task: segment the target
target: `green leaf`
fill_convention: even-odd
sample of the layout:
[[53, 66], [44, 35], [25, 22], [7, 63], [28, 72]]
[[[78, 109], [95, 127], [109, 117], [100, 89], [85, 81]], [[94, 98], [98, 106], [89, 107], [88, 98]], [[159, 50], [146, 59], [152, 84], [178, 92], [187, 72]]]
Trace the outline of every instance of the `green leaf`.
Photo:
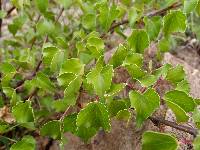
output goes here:
[[28, 101], [27, 101], [24, 103], [21, 102], [19, 103], [15, 106], [12, 109], [12, 113], [18, 123], [25, 123], [34, 122], [34, 117], [33, 110], [31, 106], [31, 103]]
[[121, 65], [126, 57], [127, 55], [128, 50], [126, 48], [124, 45], [120, 44], [117, 49], [115, 53], [114, 53], [112, 57], [109, 61], [109, 64], [113, 65], [113, 68], [115, 68]]
[[35, 0], [35, 3], [37, 7], [41, 13], [45, 13], [48, 7], [48, 2], [49, 4], [48, 0]]
[[76, 123], [78, 127], [84, 127], [90, 129], [95, 129], [97, 131], [101, 126], [105, 131], [109, 131], [111, 126], [110, 125], [109, 113], [108, 112], [104, 104], [103, 104], [99, 102], [93, 102], [91, 103], [90, 103], [83, 109], [79, 112], [77, 118]]
[[133, 27], [136, 21], [138, 20], [139, 16], [139, 15], [136, 8], [134, 7], [133, 7], [129, 10], [128, 14], [128, 18], [130, 26]]
[[125, 66], [129, 73], [132, 77], [134, 79], [140, 80], [142, 78], [146, 75], [146, 72], [144, 71], [139, 67], [135, 64], [131, 64], [133, 65], [125, 65]]
[[82, 24], [84, 28], [89, 29], [94, 29], [96, 26], [96, 14], [85, 14], [82, 18]]
[[99, 52], [101, 53], [102, 50], [103, 52], [105, 45], [104, 47], [104, 42], [101, 38], [92, 36], [93, 37], [89, 37], [87, 41], [87, 46], [92, 46], [96, 47]]
[[130, 5], [132, 1], [130, 0], [121, 0], [120, 2], [125, 5], [129, 6]]
[[52, 72], [59, 72], [63, 62], [64, 62], [64, 55], [65, 57], [64, 51], [61, 50], [55, 54], [51, 62], [50, 68]]
[[132, 53], [128, 55], [127, 56], [124, 61], [123, 64], [127, 65], [125, 64], [129, 65], [134, 64], [138, 66], [138, 67], [142, 67], [143, 63], [143, 58], [142, 54], [134, 53]]
[[81, 76], [84, 72], [84, 65], [80, 63], [80, 60], [76, 58], [70, 58], [72, 59], [67, 59], [63, 64], [60, 71], [60, 75], [66, 73], [73, 73], [78, 75], [80, 74]]
[[110, 27], [112, 23], [117, 17], [119, 13], [119, 11], [115, 5], [111, 5], [111, 7], [108, 6], [108, 3], [102, 3], [101, 5], [100, 3], [99, 10], [99, 21], [104, 31], [108, 31], [108, 30]]
[[190, 97], [184, 92], [175, 90], [171, 91], [170, 91], [165, 94], [164, 99], [174, 103], [178, 105], [180, 107], [186, 112], [190, 112], [194, 110], [195, 106], [196, 106], [194, 100]]
[[52, 110], [52, 105], [54, 101], [54, 98], [50, 96], [47, 96], [40, 99], [40, 105], [48, 109], [49, 111]]
[[189, 116], [187, 116], [186, 112], [178, 105], [170, 101], [165, 100], [168, 106], [174, 113], [176, 117], [177, 122], [180, 122], [178, 123], [183, 122], [187, 122], [189, 118]]
[[116, 116], [119, 111], [122, 110], [126, 109], [127, 107], [125, 102], [121, 100], [114, 100], [108, 104], [108, 111], [110, 115], [110, 117], [112, 117]]
[[196, 8], [196, 12], [198, 15], [199, 17], [200, 15], [200, 0], [198, 0], [198, 2]]
[[59, 3], [66, 9], [70, 7], [72, 5], [73, 1], [71, 0], [58, 0], [58, 4]]
[[12, 97], [14, 90], [13, 88], [7, 87], [2, 87], [3, 91], [6, 95], [8, 98], [12, 98]]
[[67, 105], [67, 102], [63, 100], [56, 100], [58, 101], [53, 101], [53, 108], [54, 108], [56, 112], [62, 112], [66, 110], [68, 108], [66, 107], [70, 107]]
[[184, 0], [184, 6], [183, 11], [187, 14], [193, 11], [193, 9], [194, 11], [197, 5], [199, 0]]
[[142, 124], [144, 120], [145, 120], [159, 107], [160, 103], [160, 99], [158, 94], [152, 89], [148, 89], [143, 95], [135, 91], [131, 91], [129, 94], [129, 96], [131, 103], [131, 107], [136, 109], [136, 123], [139, 128]]
[[133, 51], [137, 53], [141, 53], [143, 54], [145, 49], [149, 46], [149, 38], [146, 31], [141, 29], [139, 30], [134, 29], [132, 32], [131, 36], [128, 39], [128, 43], [130, 47]]
[[150, 18], [145, 17], [144, 19], [145, 27], [145, 28], [149, 36], [149, 38], [151, 41], [156, 39], [157, 38], [159, 33], [162, 26], [162, 18], [157, 16]]
[[36, 27], [37, 31], [37, 34], [41, 36], [48, 35], [49, 35], [53, 34], [56, 29], [54, 23], [50, 20], [42, 20], [41, 22], [40, 20]]
[[188, 94], [189, 94], [190, 90], [190, 86], [187, 80], [182, 80], [182, 81], [178, 83], [175, 89], [175, 90], [182, 91]]
[[52, 120], [54, 121], [50, 121], [42, 126], [40, 130], [40, 134], [43, 136], [48, 136], [54, 139], [61, 139], [61, 125], [60, 121], [56, 120]]
[[2, 63], [0, 65], [0, 69], [2, 73], [6, 74], [15, 73], [16, 71], [16, 70], [13, 65], [7, 62]]
[[193, 113], [192, 117], [198, 129], [200, 128], [200, 110], [197, 108], [195, 108], [193, 112]]
[[27, 16], [25, 15], [22, 15], [18, 16], [18, 17], [14, 19], [12, 23], [8, 25], [8, 29], [10, 32], [11, 33], [14, 35], [16, 34], [18, 30], [20, 30], [23, 26], [27, 19]]
[[[80, 52], [79, 54], [80, 62], [83, 64], [87, 64], [93, 59], [95, 58], [93, 57], [98, 58], [99, 56], [100, 55], [96, 56], [91, 56], [93, 55], [86, 53], [88, 52]], [[93, 48], [97, 49], [94, 47], [93, 47]]]
[[170, 68], [171, 70], [172, 66], [173, 65], [168, 64], [164, 64], [163, 66], [157, 69], [153, 72], [153, 76], [154, 74], [158, 79], [161, 75], [163, 78], [166, 78], [167, 74]]
[[78, 127], [76, 135], [80, 137], [84, 142], [88, 142], [89, 139], [94, 136], [97, 132], [98, 131], [94, 128], [89, 128], [82, 126], [80, 127]]
[[161, 52], [167, 52], [171, 49], [171, 45], [170, 38], [164, 38], [160, 40], [158, 46], [158, 47]]
[[7, 123], [1, 122], [0, 123], [0, 134], [1, 134], [5, 133], [9, 131], [9, 127], [10, 127]]
[[77, 113], [75, 113], [70, 115], [69, 115], [64, 118], [63, 123], [64, 128], [63, 129], [64, 132], [70, 132], [74, 134], [76, 133], [77, 126], [76, 125]]
[[36, 143], [35, 139], [31, 136], [24, 136], [21, 141], [19, 141], [11, 146], [10, 150], [35, 150], [36, 148]]
[[178, 144], [177, 140], [173, 137], [167, 134], [155, 132], [149, 131], [147, 131], [143, 134], [142, 139], [142, 150], [162, 150], [160, 149], [165, 150], [177, 150], [178, 146]]
[[104, 67], [97, 68], [97, 66], [96, 64], [96, 69], [95, 67], [92, 71], [87, 74], [87, 82], [93, 85], [96, 93], [101, 96], [103, 96], [107, 90], [109, 90], [111, 86], [111, 83], [113, 74], [114, 70], [113, 72], [113, 67], [110, 65], [108, 65]]
[[[78, 54], [80, 55], [80, 58], [83, 62], [88, 63], [94, 58], [98, 59], [100, 57], [103, 55], [103, 51], [105, 50], [101, 49], [97, 49], [97, 47], [96, 46], [92, 46], [88, 44], [87, 45], [87, 49], [90, 50], [85, 52], [85, 54], [84, 52], [86, 59], [89, 59], [87, 60], [83, 59], [83, 53]], [[85, 55], [89, 52], [91, 54], [87, 55]], [[82, 55], [82, 59], [81, 57]]]
[[194, 149], [195, 150], [199, 150], [200, 148], [200, 136], [198, 135], [195, 139], [193, 143]]
[[76, 77], [76, 75], [72, 73], [63, 73], [65, 74], [60, 74], [62, 75], [58, 76], [57, 81], [58, 79], [58, 84], [64, 88], [64, 89], [68, 86], [70, 82], [74, 80]]
[[185, 32], [186, 28], [186, 18], [185, 14], [181, 11], [177, 10], [173, 11], [169, 11], [171, 12], [167, 14], [164, 18], [164, 26], [163, 31], [165, 36], [168, 37], [171, 33], [176, 32]]
[[76, 104], [76, 100], [78, 96], [80, 87], [81, 87], [82, 82], [82, 78], [79, 76], [78, 76], [73, 80], [71, 81], [67, 87], [64, 92], [64, 101], [65, 101], [67, 105], [74, 105]]
[[112, 83], [110, 88], [105, 95], [106, 96], [108, 97], [113, 96], [120, 92], [125, 86], [125, 84], [116, 84]]
[[183, 68], [183, 66], [179, 65], [178, 65], [175, 67], [170, 69], [167, 74], [166, 79], [171, 82], [175, 84], [176, 84], [181, 81], [185, 78], [185, 72]]
[[143, 86], [148, 87], [152, 85], [157, 81], [157, 77], [153, 75], [147, 75], [143, 77], [143, 78], [139, 80], [142, 85]]
[[195, 99], [194, 100], [196, 104], [196, 105], [200, 105], [200, 99], [197, 98]]
[[48, 45], [46, 45], [43, 49], [43, 62], [46, 66], [50, 67], [51, 71], [56, 72], [58, 72], [59, 71], [64, 60], [64, 51], [61, 50], [54, 46]]
[[48, 90], [52, 92], [56, 91], [55, 90], [55, 87], [48, 77], [44, 74], [44, 73], [41, 72], [37, 73], [36, 77], [37, 81], [36, 80], [38, 87], [39, 87], [43, 89], [44, 90], [48, 91]]
[[0, 10], [0, 19], [4, 19], [2, 18], [6, 17], [7, 14], [6, 11]]
[[131, 113], [126, 109], [122, 110], [121, 110], [117, 113], [116, 118], [116, 119], [120, 120], [129, 121], [130, 117], [131, 117]]

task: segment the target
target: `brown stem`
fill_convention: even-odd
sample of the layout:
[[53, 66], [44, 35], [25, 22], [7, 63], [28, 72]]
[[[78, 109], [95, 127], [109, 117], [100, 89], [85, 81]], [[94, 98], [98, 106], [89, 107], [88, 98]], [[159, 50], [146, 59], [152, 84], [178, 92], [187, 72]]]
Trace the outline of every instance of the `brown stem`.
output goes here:
[[[33, 47], [36, 41], [36, 37], [34, 37], [31, 44], [30, 50], [32, 50]], [[39, 22], [41, 15], [39, 15], [36, 20], [35, 26], [36, 24], [37, 26], [38, 21]], [[36, 34], [36, 27], [34, 27], [34, 31]]]
[[62, 15], [63, 11], [64, 13], [64, 8], [62, 8], [59, 13], [55, 21], [55, 25], [57, 23], [59, 19]]
[[[16, 84], [18, 85], [14, 88], [17, 89], [19, 88], [22, 87], [26, 80], [30, 80], [34, 78], [32, 77], [36, 77], [35, 76], [39, 70], [42, 63], [42, 59], [41, 59], [35, 69], [35, 70], [31, 76], [25, 77], [26, 78], [18, 83], [20, 84]], [[62, 14], [64, 10], [64, 8], [62, 8], [59, 13], [57, 19], [56, 17], [55, 23], [57, 23]], [[46, 36], [44, 43], [46, 43], [48, 39], [48, 36]], [[39, 18], [35, 21], [39, 21], [40, 17], [37, 17]], [[31, 48], [33, 46], [32, 44]], [[34, 42], [35, 44], [35, 41]]]
[[182, 125], [177, 124], [177, 123], [162, 119], [153, 117], [149, 117], [150, 120], [156, 125], [163, 124], [167, 126], [169, 126], [176, 129], [181, 131], [186, 132], [194, 136], [195, 137], [197, 136], [198, 132], [198, 130], [194, 128], [189, 127]]
[[30, 96], [29, 94], [28, 96], [24, 98], [24, 101], [28, 100], [29, 99], [30, 99], [36, 95], [39, 89], [38, 88], [34, 89], [34, 90], [31, 94], [30, 92]]
[[67, 114], [70, 108], [70, 106], [68, 107], [67, 108], [63, 114], [60, 118], [60, 121], [64, 121], [63, 120]]
[[[62, 8], [59, 13], [55, 21], [55, 25], [57, 23], [59, 19], [62, 15], [63, 11], [64, 13], [64, 8]], [[48, 34], [45, 38], [44, 43], [48, 42]]]
[[14, 6], [10, 8], [7, 12], [7, 13], [6, 17], [10, 17], [9, 16], [12, 12], [13, 11], [17, 8]]
[[[182, 7], [182, 3], [178, 2], [176, 2], [171, 5], [163, 9], [152, 12], [145, 15], [145, 16], [150, 17], [156, 16], [159, 15], [157, 16], [161, 15], [160, 16], [165, 14], [168, 10], [179, 8], [181, 5]], [[144, 16], [143, 17], [144, 19]]]
[[[165, 14], [168, 10], [175, 9], [183, 5], [181, 4], [183, 3], [176, 2], [171, 5], [167, 7], [160, 10], [154, 11], [143, 16], [140, 18], [143, 19], [145, 17], [162, 16], [161, 15]], [[119, 22], [111, 24], [113, 25], [109, 28], [108, 32], [110, 32], [114, 30], [116, 28], [121, 25], [127, 24], [129, 23], [128, 19], [126, 19]], [[103, 33], [101, 36], [101, 38], [105, 37], [106, 33]]]
[[42, 60], [40, 60], [35, 69], [31, 76], [24, 77], [26, 78], [18, 82], [15, 88], [16, 90], [23, 86], [23, 84], [24, 84], [26, 80], [32, 80], [36, 75], [39, 70], [42, 63]]

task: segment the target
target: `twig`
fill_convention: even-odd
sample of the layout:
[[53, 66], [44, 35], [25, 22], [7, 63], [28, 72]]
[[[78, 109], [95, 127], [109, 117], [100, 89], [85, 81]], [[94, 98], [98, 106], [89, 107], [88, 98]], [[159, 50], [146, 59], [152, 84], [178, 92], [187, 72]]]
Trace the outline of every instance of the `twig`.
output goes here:
[[[141, 17], [142, 20], [144, 17], [150, 17], [157, 16], [165, 14], [168, 10], [175, 9], [183, 5], [181, 4], [183, 3], [176, 2], [171, 5], [167, 7], [160, 10], [155, 11], [147, 14]], [[110, 32], [114, 30], [116, 28], [121, 25], [127, 24], [130, 22], [128, 21], [130, 20], [126, 19], [119, 22], [115, 23], [113, 23], [113, 25], [109, 28], [108, 32]], [[105, 37], [106, 33], [103, 33], [101, 36], [101, 38]]]
[[6, 17], [10, 17], [9, 16], [12, 12], [12, 11], [16, 9], [16, 7], [14, 6], [10, 8], [7, 12], [7, 13]]
[[1, 135], [0, 136], [2, 138], [4, 138], [12, 142], [16, 143], [17, 141], [8, 137]]
[[39, 70], [42, 63], [42, 60], [40, 60], [38, 64], [35, 69], [35, 70], [32, 75], [31, 78], [32, 78], [36, 75]]
[[61, 123], [64, 119], [64, 118], [67, 114], [70, 108], [70, 106], [68, 107], [67, 108], [63, 114], [60, 118]]
[[149, 117], [150, 120], [156, 125], [161, 124], [165, 124], [163, 125], [169, 126], [178, 130], [186, 132], [194, 136], [195, 137], [197, 136], [198, 132], [198, 130], [194, 128], [189, 127], [182, 125], [177, 124], [177, 123], [166, 120], [153, 117]]
[[[42, 63], [42, 59], [41, 59], [35, 69], [35, 70], [31, 76], [25, 77], [25, 79], [21, 80], [17, 85], [15, 88], [16, 89], [20, 89], [18, 88], [22, 87], [26, 80], [32, 80], [35, 76], [39, 70]], [[64, 8], [62, 8], [59, 13], [57, 19], [56, 17], [55, 23], [57, 23], [62, 14], [64, 10]], [[46, 43], [48, 39], [48, 36], [46, 36], [44, 43]], [[36, 21], [38, 20], [39, 22], [40, 17], [38, 17], [38, 19]], [[35, 42], [34, 40], [34, 42], [31, 47], [33, 47], [33, 45]]]
[[[2, 96], [3, 100], [6, 102], [9, 100], [5, 93], [4, 92], [2, 88], [2, 87], [1, 85], [0, 87], [0, 96]], [[2, 74], [0, 72], [0, 86], [1, 84], [1, 82]]]
[[[64, 13], [64, 8], [62, 8], [59, 13], [56, 19], [55, 20], [55, 25], [57, 23], [59, 19], [62, 15], [63, 11]], [[44, 43], [48, 42], [48, 35], [46, 35], [44, 42]]]
[[[181, 4], [183, 3], [177, 2], [176, 2], [171, 5], [163, 9], [152, 12], [145, 15], [146, 16], [149, 17], [151, 17], [159, 15], [164, 15], [168, 10], [175, 9], [183, 5]], [[144, 17], [144, 16], [142, 17], [143, 19]]]
[[24, 102], [25, 101], [32, 98], [32, 97], [36, 95], [39, 89], [37, 88], [35, 89], [34, 89], [32, 93], [31, 93], [27, 96], [24, 98]]
[[[34, 45], [36, 41], [36, 37], [34, 37], [32, 42], [31, 45], [30, 50], [32, 50], [33, 46]], [[39, 15], [36, 20], [35, 24], [36, 26], [38, 22], [39, 22], [41, 15]], [[36, 34], [36, 27], [34, 27], [34, 31]]]
[[28, 76], [26, 77], [22, 80], [18, 82], [15, 88], [16, 90], [20, 88], [25, 82], [27, 80], [32, 80], [36, 75], [39, 70], [42, 63], [42, 60], [40, 60], [35, 69], [31, 76]]
[[59, 13], [55, 21], [55, 25], [56, 24], [62, 15], [62, 14], [64, 10], [64, 8], [62, 8]]

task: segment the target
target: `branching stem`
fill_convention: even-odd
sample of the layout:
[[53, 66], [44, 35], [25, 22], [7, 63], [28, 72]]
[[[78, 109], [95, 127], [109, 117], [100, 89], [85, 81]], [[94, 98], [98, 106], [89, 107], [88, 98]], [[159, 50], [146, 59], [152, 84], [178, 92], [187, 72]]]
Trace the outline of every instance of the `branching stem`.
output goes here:
[[198, 130], [194, 128], [189, 127], [182, 125], [177, 124], [177, 123], [162, 119], [153, 117], [149, 117], [150, 120], [156, 125], [163, 124], [167, 126], [169, 126], [176, 129], [190, 134], [194, 136], [195, 137], [197, 136], [198, 132]]
[[[145, 17], [149, 17], [158, 16], [164, 15], [168, 10], [179, 8], [181, 5], [182, 7], [182, 3], [178, 2], [176, 2], [171, 5], [165, 8], [155, 11], [149, 13], [143, 16], [142, 16], [140, 20], [141, 20]], [[113, 30], [121, 25], [127, 24], [129, 23], [128, 19], [124, 19], [126, 20], [123, 20], [119, 22], [113, 23], [111, 27], [109, 28], [108, 32], [114, 31]], [[101, 39], [102, 38], [106, 36], [106, 33], [105, 33], [101, 35]]]

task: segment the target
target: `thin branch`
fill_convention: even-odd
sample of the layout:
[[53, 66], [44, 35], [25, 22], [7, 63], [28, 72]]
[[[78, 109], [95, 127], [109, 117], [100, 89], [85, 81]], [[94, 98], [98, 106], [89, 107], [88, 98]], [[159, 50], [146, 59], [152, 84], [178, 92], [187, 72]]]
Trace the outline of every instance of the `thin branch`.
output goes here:
[[[21, 80], [17, 85], [15, 88], [16, 89], [20, 89], [18, 88], [22, 87], [26, 80], [32, 80], [35, 76], [39, 70], [42, 63], [42, 58], [37, 65], [35, 69], [35, 70], [31, 76], [25, 77], [25, 79]], [[59, 13], [58, 16], [55, 21], [55, 25], [57, 23], [59, 19], [62, 15], [63, 11], [64, 13], [64, 8], [62, 8]], [[44, 43], [46, 43], [48, 39], [48, 36], [46, 36]], [[39, 21], [40, 17], [39, 16], [37, 20]], [[33, 45], [35, 42], [34, 40], [34, 42]]]
[[27, 96], [24, 98], [24, 102], [25, 101], [27, 100], [30, 99], [36, 95], [37, 95], [37, 93], [39, 89], [37, 88], [35, 89], [34, 89], [32, 93], [31, 93]]
[[163, 124], [167, 126], [169, 126], [176, 129], [190, 134], [194, 136], [195, 137], [197, 136], [198, 132], [198, 130], [194, 128], [189, 127], [182, 125], [177, 124], [177, 123], [162, 119], [153, 117], [149, 117], [150, 120], [156, 125]]
[[64, 13], [64, 8], [62, 8], [59, 13], [55, 21], [55, 25], [56, 24], [62, 15], [63, 11]]
[[[169, 10], [178, 8], [183, 5], [181, 4], [183, 3], [176, 2], [171, 5], [167, 7], [160, 10], [155, 11], [147, 14], [141, 17], [142, 20], [144, 17], [147, 17], [160, 16], [164, 14]], [[109, 28], [108, 32], [110, 32], [114, 30], [116, 28], [121, 25], [127, 24], [130, 22], [128, 21], [130, 20], [126, 19], [119, 22], [111, 24], [113, 25]], [[101, 38], [105, 37], [106, 33], [103, 33], [101, 36]]]
[[10, 17], [8, 16], [17, 8], [14, 6], [10, 8], [7, 12], [7, 13], [6, 17]]
[[[31, 44], [30, 50], [32, 50], [33, 46], [34, 45], [36, 41], [36, 37], [34, 37]], [[39, 22], [41, 15], [39, 15], [36, 20], [35, 25], [37, 25], [38, 21]], [[36, 26], [34, 27], [34, 31], [36, 34]]]
[[4, 138], [12, 142], [16, 143], [17, 141], [8, 137], [1, 135], [0, 136], [2, 138]]
[[63, 114], [60, 118], [61, 123], [64, 119], [64, 118], [67, 114], [71, 106], [67, 107], [67, 108]]
[[36, 75], [39, 70], [42, 63], [42, 60], [40, 60], [37, 65], [34, 71], [31, 76], [28, 76], [26, 77], [22, 80], [18, 82], [15, 88], [16, 90], [23, 86], [23, 84], [24, 84], [26, 80], [32, 80]]
[[[64, 8], [62, 8], [59, 13], [56, 19], [55, 20], [55, 24], [56, 24], [62, 15], [64, 11]], [[48, 42], [48, 34], [45, 38], [44, 43]]]
[[148, 17], [159, 16], [163, 15], [169, 10], [178, 8], [183, 5], [181, 4], [183, 3], [178, 2], [176, 2], [171, 5], [163, 9], [152, 12], [149, 13], [142, 17], [143, 19], [146, 15]]

